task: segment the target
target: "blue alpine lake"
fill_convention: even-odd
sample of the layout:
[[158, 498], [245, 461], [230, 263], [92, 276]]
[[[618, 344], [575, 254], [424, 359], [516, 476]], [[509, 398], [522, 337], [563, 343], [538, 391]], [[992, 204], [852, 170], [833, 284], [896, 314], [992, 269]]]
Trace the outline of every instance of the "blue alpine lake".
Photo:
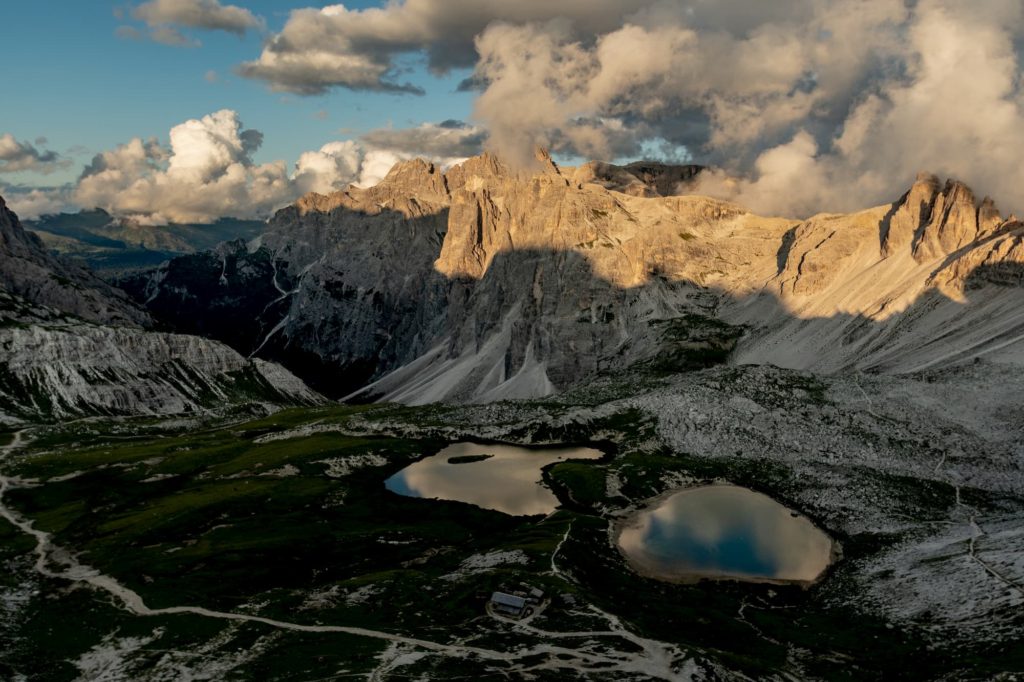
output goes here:
[[835, 549], [833, 541], [805, 517], [793, 512], [766, 495], [734, 485], [711, 485], [679, 491], [655, 501], [649, 508], [640, 511], [622, 525], [617, 540], [619, 548], [636, 571], [645, 576], [673, 582], [688, 582], [704, 578], [783, 582], [810, 583], [820, 577], [831, 562]]

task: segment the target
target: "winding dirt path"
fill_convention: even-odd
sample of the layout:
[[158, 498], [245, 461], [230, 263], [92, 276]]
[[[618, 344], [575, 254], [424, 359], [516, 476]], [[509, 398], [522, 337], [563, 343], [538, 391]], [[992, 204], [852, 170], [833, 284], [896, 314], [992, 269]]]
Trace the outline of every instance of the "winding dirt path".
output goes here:
[[[522, 660], [547, 655], [547, 661], [525, 668], [509, 669], [505, 672], [525, 672], [531, 669], [563, 669], [609, 673], [620, 672], [641, 673], [656, 679], [671, 680], [687, 679], [699, 670], [677, 647], [638, 636], [628, 631], [615, 616], [595, 609], [611, 626], [611, 630], [592, 632], [550, 632], [531, 626], [518, 628], [521, 632], [549, 640], [564, 638], [586, 638], [590, 639], [621, 638], [641, 648], [643, 653], [601, 652], [542, 644], [506, 652], [460, 644], [447, 644], [358, 627], [302, 624], [254, 615], [213, 610], [198, 606], [148, 607], [140, 595], [112, 577], [78, 561], [71, 553], [53, 543], [51, 534], [35, 528], [33, 523], [6, 506], [3, 499], [8, 491], [27, 485], [25, 481], [0, 473], [0, 517], [36, 540], [34, 569], [43, 576], [85, 584], [112, 597], [128, 612], [141, 617], [189, 614], [233, 622], [252, 622], [287, 631], [317, 633], [338, 633], [375, 639], [406, 646], [432, 653], [465, 659], [468, 655], [486, 661], [512, 664]], [[16, 432], [10, 444], [0, 447], [0, 465], [24, 444], [23, 432]]]

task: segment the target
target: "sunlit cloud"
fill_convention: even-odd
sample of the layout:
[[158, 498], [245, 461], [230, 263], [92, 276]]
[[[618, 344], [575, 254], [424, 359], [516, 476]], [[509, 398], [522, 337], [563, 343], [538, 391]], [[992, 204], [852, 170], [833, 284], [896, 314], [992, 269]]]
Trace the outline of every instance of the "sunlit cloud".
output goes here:
[[[247, 9], [238, 6], [221, 4], [218, 0], [150, 0], [130, 9], [130, 17], [146, 25], [146, 31], [128, 24], [116, 28], [116, 36], [127, 39], [138, 40], [147, 38], [162, 44], [180, 47], [196, 47], [201, 44], [199, 40], [185, 34], [181, 29], [190, 29], [226, 32], [241, 36], [250, 31], [261, 31], [265, 26], [265, 21]], [[125, 12], [119, 8], [115, 12], [115, 17], [122, 20], [126, 17]]]
[[412, 54], [439, 75], [457, 67], [473, 70], [465, 86], [477, 93], [473, 121], [487, 131], [487, 145], [514, 161], [530, 160], [535, 145], [589, 158], [638, 157], [657, 139], [720, 171], [706, 175], [701, 191], [737, 200], [760, 212], [805, 215], [821, 210], [844, 211], [888, 201], [922, 169], [962, 179], [1013, 209], [1020, 209], [1024, 170], [1016, 156], [1024, 141], [1024, 91], [1020, 75], [1024, 10], [1017, 0], [982, 0], [969, 6], [952, 0], [859, 0], [786, 0], [755, 5], [739, 0], [635, 0], [627, 2], [506, 2], [458, 0], [407, 0], [361, 11], [338, 6], [295, 11], [257, 58], [240, 66], [242, 75], [263, 80], [276, 89], [312, 95], [334, 88], [419, 93], [422, 86], [405, 82], [399, 63]]
[[68, 166], [70, 161], [54, 151], [41, 149], [36, 146], [48, 144], [46, 138], [38, 138], [34, 144], [27, 141], [19, 141], [10, 133], [5, 133], [0, 136], [0, 173], [31, 172], [45, 174], [49, 174]]
[[[76, 206], [87, 209], [97, 207], [119, 215], [129, 215], [153, 225], [171, 222], [209, 222], [221, 217], [262, 218], [309, 192], [326, 194], [352, 185], [371, 186], [380, 181], [397, 162], [423, 156], [447, 167], [480, 150], [483, 138], [480, 129], [455, 121], [423, 125], [410, 129], [384, 129], [372, 131], [360, 139], [331, 141], [317, 149], [301, 153], [293, 165], [281, 160], [258, 164], [253, 157], [263, 144], [263, 132], [245, 128], [238, 113], [227, 109], [171, 127], [168, 145], [155, 138], [136, 138], [93, 156], [73, 186], [29, 191], [6, 189], [10, 203], [26, 219]], [[0, 163], [7, 148], [8, 163], [23, 170], [57, 162], [57, 158], [7, 136], [0, 138]]]

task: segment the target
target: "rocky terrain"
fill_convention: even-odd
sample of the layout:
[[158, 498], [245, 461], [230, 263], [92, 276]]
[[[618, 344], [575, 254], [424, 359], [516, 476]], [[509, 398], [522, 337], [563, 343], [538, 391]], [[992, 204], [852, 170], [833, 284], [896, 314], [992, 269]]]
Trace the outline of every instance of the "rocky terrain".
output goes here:
[[[419, 433], [456, 441], [471, 437], [517, 442], [569, 442], [584, 435], [622, 439], [614, 430], [602, 433], [599, 426], [626, 414], [639, 435], [622, 447], [623, 454], [641, 450], [651, 457], [639, 459], [660, 493], [700, 482], [701, 472], [766, 491], [791, 503], [843, 538], [845, 558], [834, 575], [815, 590], [815, 597], [838, 608], [852, 605], [896, 625], [923, 633], [934, 645], [955, 648], [998, 642], [997, 650], [1020, 637], [1024, 623], [1024, 405], [1020, 391], [1024, 368], [984, 360], [959, 367], [898, 375], [848, 373], [831, 377], [767, 366], [717, 367], [648, 381], [626, 372], [541, 402], [514, 402], [475, 406], [429, 406], [429, 420], [412, 412], [362, 423], [365, 430], [407, 437]], [[636, 475], [617, 460], [602, 482], [599, 509], [612, 518], [622, 518], [643, 501], [630, 492], [629, 477]]]
[[[688, 194], [700, 168], [593, 163], [562, 169], [541, 153], [532, 172], [519, 171], [486, 154], [444, 171], [425, 161], [402, 162], [377, 186], [306, 197], [275, 215], [262, 235], [178, 258], [119, 280], [139, 306], [113, 295], [139, 322], [86, 318], [63, 300], [96, 286], [89, 302], [115, 306], [87, 273], [66, 289], [28, 288], [0, 295], [0, 418], [19, 431], [1, 435], [0, 511], [0, 632], [0, 675], [42, 670], [46, 679], [143, 679], [244, 677], [321, 679], [341, 675], [459, 679], [469, 675], [545, 679], [751, 679], [1006, 678], [1021, 669], [1024, 593], [1024, 226], [960, 183], [923, 175], [894, 203], [847, 215], [818, 215], [805, 220], [757, 216], [735, 204]], [[839, 543], [842, 558], [808, 589], [743, 583], [666, 584], [636, 576], [613, 545], [615, 525], [657, 496], [682, 487], [723, 480], [763, 492], [810, 519]], [[383, 481], [448, 443], [465, 440], [596, 445], [609, 452], [601, 461], [559, 463], [542, 474], [562, 506], [544, 517], [514, 517], [466, 504], [394, 496]], [[552, 603], [533, 620], [513, 622], [488, 615], [482, 605], [491, 591], [541, 585]], [[70, 266], [36, 249], [11, 216], [3, 238], [23, 244], [17, 272], [46, 273]], [[211, 408], [253, 402], [303, 406], [251, 420]], [[329, 404], [296, 377], [333, 396], [383, 404]]]
[[152, 331], [152, 318], [121, 291], [103, 282], [89, 271], [49, 253], [34, 235], [28, 233], [0, 200], [0, 421], [6, 424], [84, 416], [160, 415], [198, 412], [251, 402], [278, 405], [311, 405], [322, 399], [284, 368], [258, 359], [247, 359], [223, 343], [198, 337]]
[[[1001, 216], [989, 198], [979, 202], [964, 184], [922, 175], [909, 191], [891, 204], [848, 215], [820, 215], [804, 220], [756, 216], [738, 205], [687, 193], [699, 167], [591, 164], [561, 169], [542, 153], [533, 172], [516, 171], [490, 155], [475, 157], [445, 172], [422, 160], [401, 163], [377, 186], [307, 197], [276, 215], [256, 240], [181, 259], [124, 283], [136, 298], [174, 328], [221, 338], [239, 350], [280, 361], [328, 395], [425, 403], [437, 400], [478, 402], [549, 395], [603, 372], [682, 353], [690, 364], [716, 360], [729, 351], [731, 363], [769, 364], [825, 372], [862, 371], [901, 372], [952, 365], [979, 358], [1020, 363], [1023, 345], [1024, 224]], [[236, 324], [229, 310], [256, 322]]]
[[28, 308], [36, 314], [30, 325], [21, 314], [16, 324], [0, 324], [0, 424], [88, 416], [161, 415], [200, 412], [248, 402], [282, 405], [313, 405], [323, 400], [300, 380], [279, 365], [257, 359], [246, 359], [224, 344], [194, 336], [142, 331], [125, 327], [100, 326], [35, 307], [0, 293], [0, 303], [8, 314], [12, 308]]
[[[0, 475], [0, 512], [15, 525], [0, 528], [0, 563], [0, 671], [41, 673], [45, 679], [120, 679], [219, 678], [314, 679], [345, 674], [377, 679], [462, 679], [468, 675], [559, 680], [1011, 679], [1024, 663], [1018, 642], [1024, 627], [1024, 459], [1019, 367], [986, 361], [904, 375], [827, 375], [763, 366], [721, 366], [657, 377], [630, 370], [545, 399], [485, 404], [326, 406], [287, 411], [254, 421], [106, 420], [32, 427], [16, 435]], [[659, 494], [722, 480], [764, 492], [812, 519], [841, 544], [842, 557], [822, 581], [807, 588], [727, 582], [669, 584], [637, 577], [614, 546], [615, 526]], [[612, 454], [601, 461], [564, 462], [544, 471], [544, 483], [558, 496], [562, 508], [545, 516], [515, 517], [457, 502], [410, 498], [388, 493], [384, 483], [393, 473], [450, 443], [468, 439], [524, 443], [600, 443]], [[516, 622], [488, 615], [482, 607], [491, 591], [527, 584], [542, 587], [553, 602], [538, 616]]]
[[0, 287], [7, 292], [99, 324], [113, 324], [141, 327], [151, 324], [150, 317], [142, 308], [135, 304], [120, 290], [105, 283], [88, 270], [52, 255], [38, 238], [25, 230], [15, 215], [6, 207], [6, 203], [0, 197]]

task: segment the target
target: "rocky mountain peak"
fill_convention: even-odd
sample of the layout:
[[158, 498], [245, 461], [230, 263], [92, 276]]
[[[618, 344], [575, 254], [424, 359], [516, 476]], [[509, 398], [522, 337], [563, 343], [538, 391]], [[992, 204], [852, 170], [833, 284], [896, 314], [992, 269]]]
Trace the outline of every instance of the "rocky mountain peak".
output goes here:
[[[550, 162], [530, 173], [486, 153], [442, 172], [426, 161], [403, 162], [376, 186], [305, 198], [270, 221], [258, 254], [240, 252], [242, 260], [262, 259], [247, 281], [219, 257], [204, 264], [208, 288], [197, 287], [193, 266], [144, 290], [150, 308], [185, 324], [202, 317], [202, 306], [239, 310], [238, 296], [254, 295], [246, 305], [260, 320], [242, 349], [285, 361], [337, 398], [367, 385], [367, 395], [403, 401], [478, 400], [543, 395], [580, 381], [600, 368], [625, 367], [660, 354], [669, 329], [688, 329], [710, 315], [720, 331], [736, 324], [750, 331], [737, 346], [737, 361], [834, 370], [854, 367], [910, 371], [928, 361], [937, 334], [960, 333], [964, 356], [1002, 349], [984, 321], [1016, 295], [1024, 258], [1024, 227], [1001, 218], [992, 200], [979, 201], [966, 185], [924, 173], [898, 202], [850, 214], [822, 214], [804, 221], [758, 216], [733, 204], [687, 193], [686, 183], [700, 168], [647, 163], [624, 166], [596, 163], [561, 169]], [[964, 312], [968, 288], [991, 286], [993, 292]], [[182, 291], [189, 291], [194, 307], [182, 306]]]
[[933, 206], [940, 190], [941, 183], [938, 177], [930, 173], [920, 172], [911, 188], [894, 206], [894, 210], [888, 222], [887, 230], [883, 225], [883, 236], [882, 251], [884, 256], [888, 256], [908, 247], [915, 241], [919, 232], [930, 220]]
[[549, 150], [539, 146], [534, 149], [534, 158], [536, 164], [531, 170], [536, 173], [553, 174], [562, 174], [558, 166], [551, 156]]
[[125, 293], [107, 284], [85, 269], [49, 254], [39, 238], [25, 230], [15, 214], [7, 208], [6, 202], [0, 196], [0, 287], [10, 293], [92, 322], [133, 326], [147, 326], [151, 319], [141, 308], [132, 303]]
[[446, 196], [447, 192], [443, 175], [440, 170], [435, 164], [419, 158], [397, 163], [376, 187], [383, 192], [394, 194]]
[[490, 152], [484, 152], [450, 168], [446, 173], [447, 185], [450, 192], [454, 192], [471, 184], [470, 189], [475, 189], [488, 181], [501, 180], [514, 177], [515, 173], [505, 162], [496, 155]]
[[992, 199], [987, 197], [979, 203], [970, 187], [958, 180], [949, 179], [943, 185], [936, 176], [929, 173], [920, 173], [910, 191], [894, 204], [887, 226], [883, 225], [882, 250], [883, 256], [889, 256], [908, 248], [918, 264], [944, 257], [997, 232], [1004, 222]]
[[582, 165], [575, 170], [572, 176], [572, 182], [578, 185], [589, 184], [597, 184], [607, 189], [639, 197], [667, 197], [687, 193], [691, 188], [694, 180], [705, 167], [697, 165], [677, 165], [646, 161], [636, 162], [623, 166], [597, 161], [592, 161]]
[[345, 189], [326, 195], [313, 192], [303, 196], [291, 206], [279, 211], [271, 222], [277, 225], [298, 219], [309, 214], [329, 214], [339, 209], [374, 215], [387, 211], [399, 212], [408, 218], [439, 211], [448, 201], [448, 190], [445, 177], [436, 164], [418, 158], [397, 163], [380, 182], [370, 187], [363, 188], [352, 185]]
[[341, 206], [347, 204], [346, 199], [351, 199], [347, 190], [344, 190], [325, 195], [315, 192], [311, 192], [301, 197], [295, 202], [293, 206], [283, 209], [282, 213], [288, 212], [290, 209], [294, 209], [300, 215], [305, 215], [311, 213], [328, 213]]
[[[977, 200], [972, 190], [964, 183], [952, 179], [947, 181], [942, 191], [936, 197], [932, 207], [930, 220], [915, 236], [913, 251], [915, 259], [919, 262], [923, 262], [948, 255], [978, 240], [981, 235], [979, 228], [979, 212]], [[988, 214], [995, 213], [997, 222], [1001, 221], [993, 205], [986, 208]]]
[[[978, 220], [979, 236], [983, 238], [995, 233], [1004, 222], [999, 211], [991, 197], [986, 196], [982, 201], [978, 209]], [[1010, 222], [1009, 218], [1006, 222]]]

